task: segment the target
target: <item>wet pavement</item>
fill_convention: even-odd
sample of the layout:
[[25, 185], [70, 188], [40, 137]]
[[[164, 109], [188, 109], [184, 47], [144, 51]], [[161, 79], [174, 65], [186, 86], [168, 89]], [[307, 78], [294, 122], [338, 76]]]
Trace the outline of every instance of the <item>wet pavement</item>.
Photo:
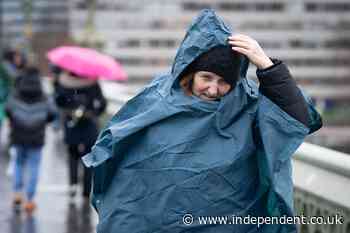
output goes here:
[[48, 127], [46, 139], [46, 144], [43, 151], [40, 180], [35, 200], [37, 204], [37, 208], [31, 216], [22, 211], [18, 214], [13, 210], [12, 205], [11, 178], [6, 175], [6, 169], [8, 162], [8, 156], [3, 153], [0, 157], [0, 232], [4, 233], [94, 233], [97, 222], [97, 218], [96, 214], [88, 202], [84, 201], [79, 195], [73, 202], [70, 202], [68, 191], [68, 169], [66, 161], [67, 155], [65, 148], [62, 142], [62, 133]]

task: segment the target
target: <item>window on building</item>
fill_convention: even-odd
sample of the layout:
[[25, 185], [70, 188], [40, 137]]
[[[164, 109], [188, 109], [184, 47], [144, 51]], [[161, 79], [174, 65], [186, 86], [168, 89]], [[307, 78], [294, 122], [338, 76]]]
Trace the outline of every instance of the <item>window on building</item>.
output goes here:
[[305, 3], [305, 10], [308, 12], [339, 12], [350, 11], [350, 2], [346, 1], [343, 2], [326, 2], [322, 3], [318, 2], [309, 2]]

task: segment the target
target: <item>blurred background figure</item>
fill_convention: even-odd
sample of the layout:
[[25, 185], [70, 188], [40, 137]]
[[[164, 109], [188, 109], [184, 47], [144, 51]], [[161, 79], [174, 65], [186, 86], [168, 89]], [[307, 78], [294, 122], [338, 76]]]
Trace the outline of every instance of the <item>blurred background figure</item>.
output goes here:
[[[64, 134], [64, 142], [66, 143], [68, 152], [69, 176], [70, 192], [71, 202], [74, 202], [74, 199], [78, 190], [79, 176], [79, 167], [82, 166], [81, 157], [89, 152], [94, 143], [97, 138], [99, 130], [98, 117], [105, 111], [106, 105], [106, 100], [103, 95], [99, 83], [95, 80], [91, 80], [75, 74], [66, 70], [60, 69], [58, 79], [55, 85], [55, 100], [57, 105], [62, 111]], [[89, 197], [91, 186], [91, 174], [89, 169], [83, 166], [83, 184], [82, 195], [87, 201]]]
[[[6, 51], [3, 55], [3, 56], [2, 60], [0, 64], [0, 134], [1, 136], [2, 123], [5, 115], [4, 112], [4, 105], [8, 95], [10, 91], [11, 83], [12, 79], [13, 81], [12, 74], [12, 69], [10, 61], [7, 59], [8, 55]], [[3, 150], [0, 139], [0, 154], [2, 157], [2, 148]]]
[[25, 54], [16, 49], [6, 49], [3, 53], [3, 60], [2, 64], [8, 74], [12, 79], [16, 79], [23, 71], [26, 66], [27, 62], [26, 59]]
[[[7, 49], [3, 52], [2, 59], [0, 65], [0, 131], [1, 133], [2, 123], [5, 115], [4, 112], [4, 105], [13, 85], [14, 85], [16, 78], [20, 75], [26, 64], [24, 55], [18, 51], [13, 49]], [[1, 139], [0, 141], [0, 152], [2, 152], [3, 148], [1, 145]]]
[[[58, 83], [58, 79], [61, 72], [61, 68], [50, 63], [49, 64], [49, 74], [51, 86], [53, 88], [53, 92], [55, 92], [55, 90], [57, 90]], [[52, 124], [56, 135], [61, 132], [62, 124], [62, 116], [61, 111], [57, 111], [57, 116]], [[51, 101], [58, 109], [58, 107], [55, 100], [55, 96], [54, 94], [50, 97], [52, 97], [52, 101]], [[59, 140], [60, 140], [60, 138], [56, 138]]]
[[[14, 192], [13, 203], [15, 210], [20, 210], [22, 202], [25, 201], [24, 209], [30, 214], [35, 208], [34, 198], [39, 177], [39, 170], [45, 136], [45, 128], [48, 123], [54, 120], [56, 112], [49, 104], [48, 100], [42, 89], [39, 70], [34, 67], [29, 67], [17, 78], [15, 87], [7, 102], [5, 110], [10, 122], [10, 141], [11, 145], [14, 149], [16, 155], [13, 178], [13, 190]], [[29, 170], [28, 182], [24, 184], [25, 168]], [[25, 197], [22, 196], [22, 190], [25, 186]]]

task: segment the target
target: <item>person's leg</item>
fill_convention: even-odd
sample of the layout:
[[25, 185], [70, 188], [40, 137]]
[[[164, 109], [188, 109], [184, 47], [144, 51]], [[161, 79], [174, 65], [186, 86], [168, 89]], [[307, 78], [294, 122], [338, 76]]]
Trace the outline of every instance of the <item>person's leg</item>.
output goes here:
[[92, 177], [91, 173], [91, 169], [86, 167], [83, 164], [84, 168], [83, 185], [83, 197], [88, 198], [89, 198], [90, 193], [91, 189], [91, 181]]
[[91, 189], [91, 178], [92, 180], [91, 169], [86, 167], [85, 167], [81, 159], [81, 157], [92, 151], [91, 150], [90, 148], [93, 146], [81, 144], [79, 148], [78, 146], [80, 158], [80, 163], [83, 167], [84, 174], [83, 177], [83, 190], [82, 194], [84, 198], [89, 198]]
[[24, 208], [27, 213], [30, 214], [35, 210], [36, 206], [33, 200], [35, 195], [38, 181], [39, 177], [39, 172], [41, 157], [41, 147], [24, 147], [23, 149], [25, 152], [27, 157], [27, 161], [29, 172], [29, 178], [26, 189], [27, 202], [25, 203]]
[[70, 196], [73, 197], [76, 195], [77, 186], [78, 182], [78, 175], [79, 159], [79, 155], [78, 150], [76, 145], [68, 145], [68, 150], [69, 154], [68, 155], [69, 171], [69, 175], [70, 191]]
[[28, 202], [32, 202], [35, 194], [39, 178], [40, 164], [42, 151], [42, 147], [27, 147], [29, 148], [25, 148], [25, 149], [27, 153], [29, 169], [30, 173], [29, 180], [27, 188], [27, 198]]
[[14, 204], [21, 204], [22, 199], [21, 194], [21, 193], [23, 186], [23, 180], [24, 166], [26, 158], [26, 155], [25, 155], [22, 147], [18, 146], [14, 146], [14, 150], [16, 154], [16, 157], [14, 167], [13, 182], [14, 200]]

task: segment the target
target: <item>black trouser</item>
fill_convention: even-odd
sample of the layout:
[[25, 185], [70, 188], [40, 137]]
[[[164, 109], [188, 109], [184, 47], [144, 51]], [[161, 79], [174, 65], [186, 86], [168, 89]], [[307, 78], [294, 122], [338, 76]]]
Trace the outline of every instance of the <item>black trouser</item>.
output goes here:
[[91, 148], [91, 146], [83, 146], [86, 147], [82, 150], [79, 146], [80, 145], [68, 145], [69, 157], [69, 171], [70, 185], [74, 185], [79, 183], [78, 182], [79, 166], [83, 166], [83, 196], [85, 197], [89, 197], [90, 192], [91, 188], [91, 169], [85, 167], [82, 162], [81, 157], [90, 152]]

